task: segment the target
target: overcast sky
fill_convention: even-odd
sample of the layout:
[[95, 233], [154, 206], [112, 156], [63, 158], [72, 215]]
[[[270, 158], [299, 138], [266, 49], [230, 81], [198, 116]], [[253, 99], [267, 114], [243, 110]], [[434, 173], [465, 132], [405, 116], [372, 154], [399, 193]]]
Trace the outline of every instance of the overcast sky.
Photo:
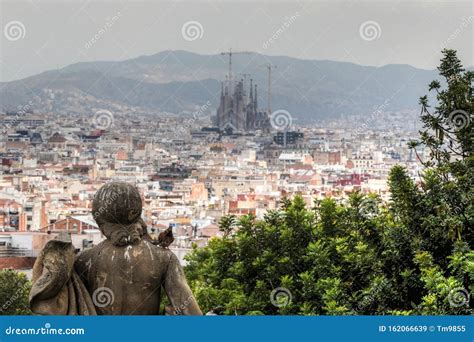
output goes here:
[[[409, 64], [420, 68], [431, 69], [437, 65], [442, 47], [456, 48], [465, 65], [473, 65], [473, 31], [474, 17], [472, 1], [304, 1], [178, 1], [89, 1], [1, 0], [1, 82], [19, 79], [81, 61], [122, 60], [166, 50], [185, 50], [205, 54], [217, 53], [231, 48], [235, 51], [243, 50], [308, 59], [325, 59], [377, 66], [395, 63]], [[189, 30], [183, 30], [183, 25], [192, 21]]]

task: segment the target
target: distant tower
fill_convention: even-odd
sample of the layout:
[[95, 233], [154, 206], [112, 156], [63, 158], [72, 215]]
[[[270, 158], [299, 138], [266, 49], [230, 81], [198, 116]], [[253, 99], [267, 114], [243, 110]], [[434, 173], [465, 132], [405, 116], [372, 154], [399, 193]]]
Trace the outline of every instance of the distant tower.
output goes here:
[[252, 105], [253, 101], [253, 80], [251, 77], [250, 82], [250, 86], [249, 99], [249, 103], [251, 103]]
[[257, 84], [255, 84], [255, 95], [254, 108], [256, 112], [258, 107], [258, 103], [257, 100], [258, 102], [257, 88]]
[[244, 85], [244, 81], [242, 78], [235, 86], [232, 93], [222, 82], [221, 89], [220, 103], [216, 113], [218, 129], [222, 132], [226, 132], [230, 129], [234, 132], [249, 132], [266, 128], [269, 123], [267, 112], [262, 112], [258, 110], [258, 96], [257, 85], [253, 83], [253, 79], [250, 80], [248, 97]]

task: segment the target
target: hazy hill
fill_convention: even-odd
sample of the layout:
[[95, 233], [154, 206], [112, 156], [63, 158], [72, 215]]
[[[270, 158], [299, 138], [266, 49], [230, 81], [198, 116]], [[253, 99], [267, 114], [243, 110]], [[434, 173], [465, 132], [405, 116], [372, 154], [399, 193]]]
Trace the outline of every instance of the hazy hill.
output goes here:
[[[228, 71], [228, 57], [219, 55], [201, 55], [184, 51], [165, 51], [156, 54], [118, 62], [87, 62], [74, 64], [58, 70], [53, 70], [20, 80], [1, 84], [0, 109], [13, 109], [26, 104], [33, 98], [39, 102], [48, 100], [43, 89], [63, 89], [74, 98], [74, 106], [87, 106], [87, 98], [91, 97], [109, 103], [143, 107], [178, 113], [209, 101], [216, 107], [219, 99], [220, 85]], [[259, 105], [264, 108], [267, 102], [267, 71], [265, 64], [270, 63], [276, 66], [273, 75], [273, 109], [286, 109], [301, 122], [312, 121], [325, 117], [370, 112], [381, 105], [385, 111], [416, 108], [419, 96], [426, 93], [428, 83], [437, 76], [435, 71], [418, 69], [408, 65], [389, 65], [381, 67], [363, 66], [351, 63], [317, 60], [304, 60], [282, 56], [268, 56], [255, 53], [233, 55], [233, 70], [236, 77], [250, 79], [249, 73], [259, 87]], [[55, 106], [59, 111], [62, 106]]]

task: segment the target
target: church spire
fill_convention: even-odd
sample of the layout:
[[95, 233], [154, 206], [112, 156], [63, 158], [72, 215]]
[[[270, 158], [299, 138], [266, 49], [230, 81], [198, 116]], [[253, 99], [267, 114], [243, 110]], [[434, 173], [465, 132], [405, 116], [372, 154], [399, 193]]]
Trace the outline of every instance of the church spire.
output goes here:
[[256, 112], [258, 108], [258, 101], [257, 88], [257, 84], [255, 84], [255, 91], [254, 106]]
[[251, 77], [250, 82], [250, 86], [249, 101], [251, 103], [253, 103], [253, 80]]

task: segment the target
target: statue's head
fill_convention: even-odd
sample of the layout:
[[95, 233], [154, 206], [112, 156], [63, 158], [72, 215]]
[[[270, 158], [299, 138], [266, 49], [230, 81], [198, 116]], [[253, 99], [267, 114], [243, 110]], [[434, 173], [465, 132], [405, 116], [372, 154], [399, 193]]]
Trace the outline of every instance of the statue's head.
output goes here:
[[94, 218], [103, 234], [115, 245], [123, 246], [124, 245], [134, 244], [138, 242], [145, 231], [146, 227], [141, 219], [142, 205], [140, 194], [135, 186], [124, 182], [112, 182], [106, 184], [99, 189], [94, 197], [92, 205], [92, 213]]

